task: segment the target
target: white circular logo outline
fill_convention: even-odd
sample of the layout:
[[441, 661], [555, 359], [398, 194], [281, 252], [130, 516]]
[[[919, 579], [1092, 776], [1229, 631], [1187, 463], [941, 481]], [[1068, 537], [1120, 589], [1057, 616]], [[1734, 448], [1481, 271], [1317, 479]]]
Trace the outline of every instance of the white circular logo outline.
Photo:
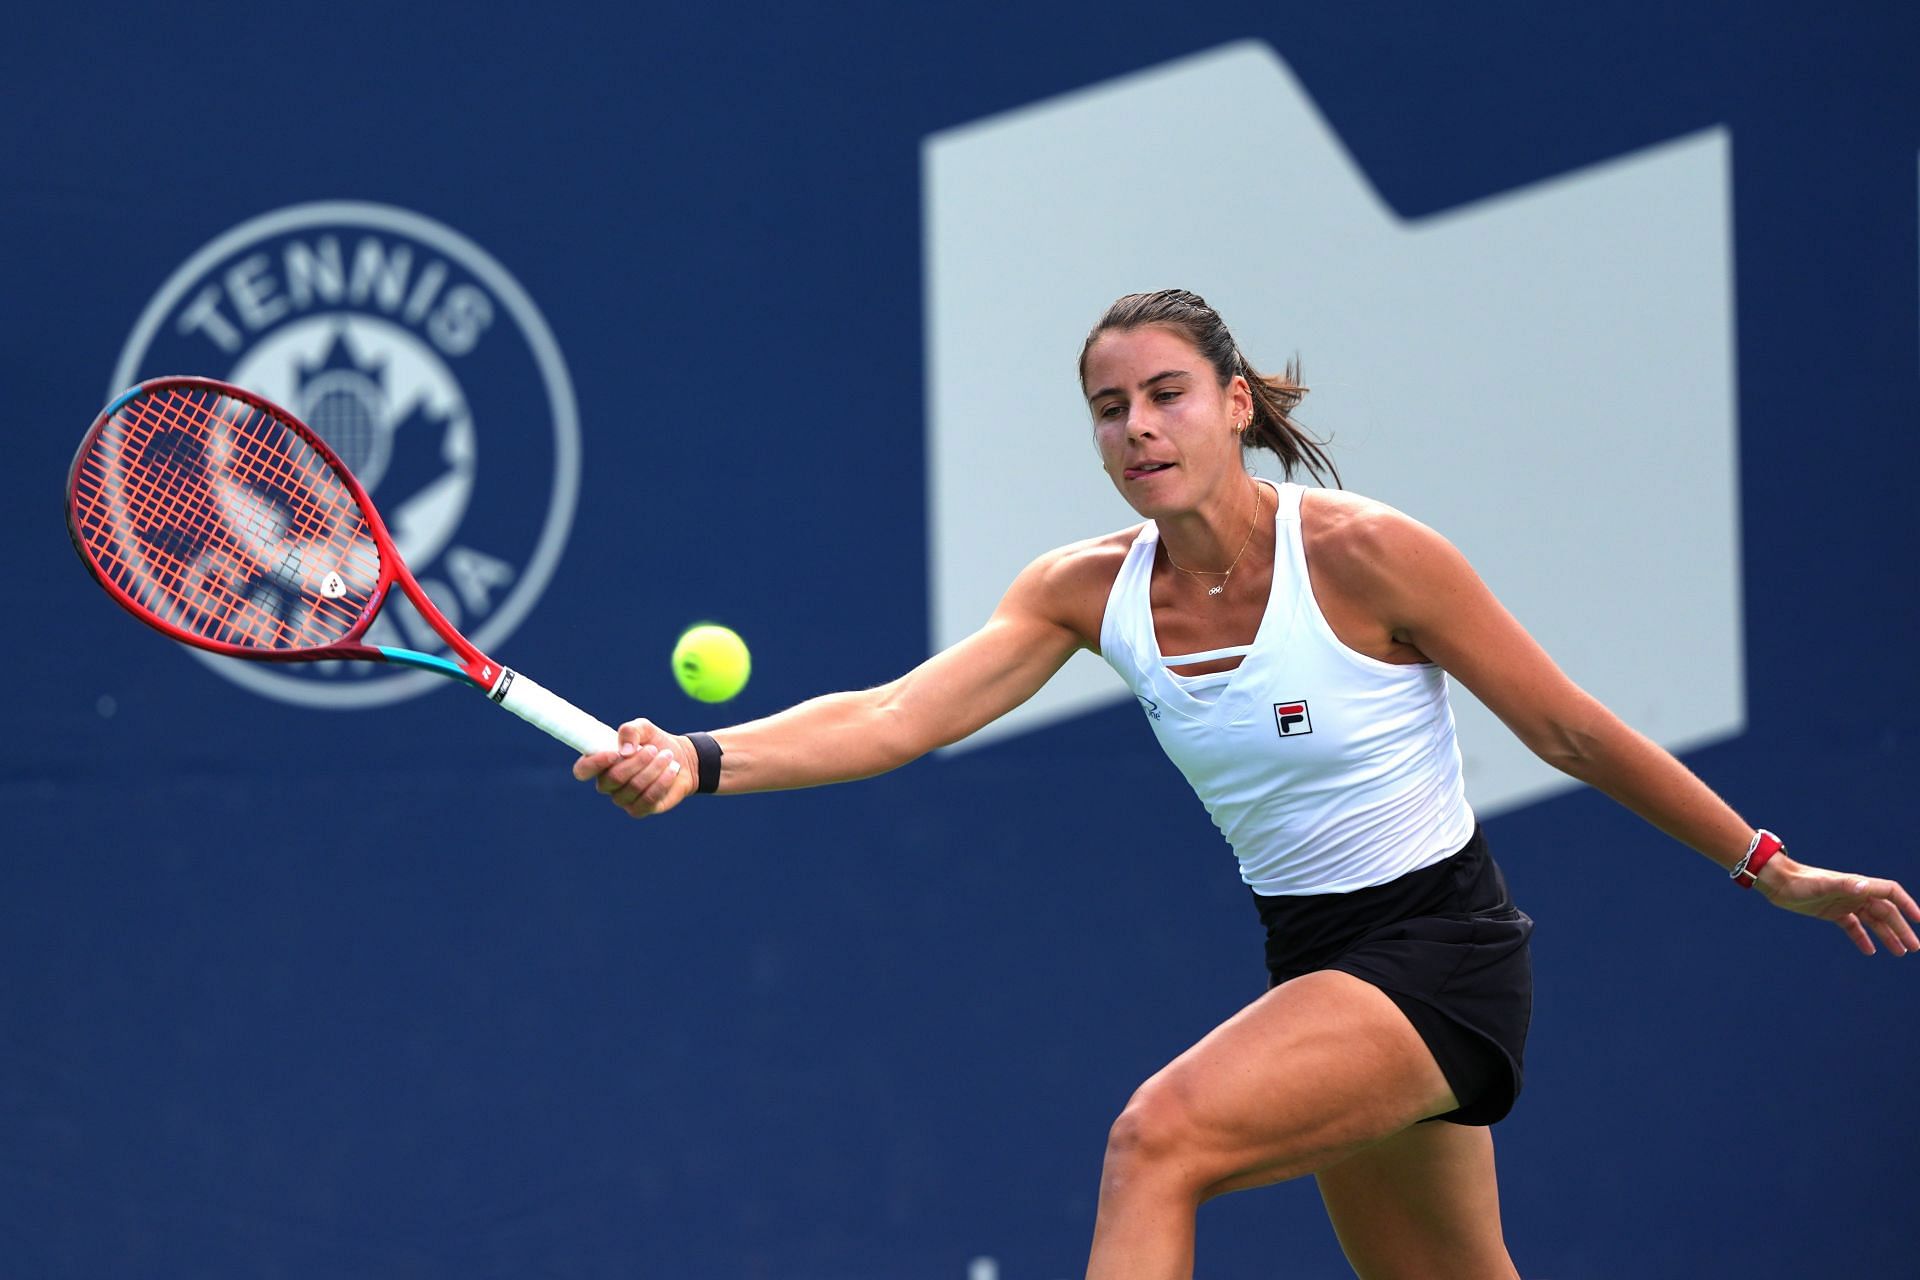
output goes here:
[[[361, 201], [319, 201], [284, 207], [242, 222], [203, 246], [167, 278], [140, 316], [122, 350], [106, 395], [109, 399], [131, 386], [157, 331], [187, 291], [213, 267], [251, 242], [310, 226], [345, 223], [383, 229], [412, 237], [460, 260], [507, 308], [528, 341], [552, 408], [555, 440], [555, 476], [549, 508], [532, 556], [504, 600], [468, 638], [486, 653], [510, 636], [546, 589], [570, 531], [578, 495], [580, 460], [579, 422], [572, 382], [557, 343], [541, 312], [518, 281], [478, 244], [436, 220], [393, 206]], [[371, 684], [330, 684], [289, 680], [246, 661], [189, 648], [192, 657], [244, 687], [280, 701], [332, 710], [355, 709], [401, 701], [447, 684], [444, 676], [412, 670]]]

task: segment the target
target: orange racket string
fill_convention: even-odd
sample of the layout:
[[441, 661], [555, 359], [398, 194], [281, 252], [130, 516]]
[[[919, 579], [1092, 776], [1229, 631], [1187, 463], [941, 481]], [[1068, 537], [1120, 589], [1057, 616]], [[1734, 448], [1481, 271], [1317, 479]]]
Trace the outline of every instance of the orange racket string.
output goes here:
[[207, 390], [168, 388], [131, 400], [98, 432], [76, 471], [74, 506], [76, 534], [106, 578], [157, 620], [204, 639], [247, 648], [285, 650], [322, 647], [344, 638], [364, 611], [379, 578], [379, 558], [370, 527], [347, 485], [298, 433], [259, 408]]
[[[281, 544], [267, 548], [269, 556], [280, 551], [283, 566], [296, 573], [310, 551], [327, 563], [341, 563], [345, 549], [340, 543], [365, 530], [359, 507], [325, 462], [295, 434], [269, 415], [243, 404], [249, 416], [242, 439], [270, 443], [274, 452], [249, 451], [236, 455], [226, 452], [219, 460], [223, 470], [247, 491], [267, 488], [292, 506], [283, 529], [273, 524], [262, 525], [258, 509], [247, 513], [248, 526], [239, 531], [253, 541], [267, 543], [281, 535]], [[305, 525], [324, 527], [328, 534], [317, 543], [311, 536], [294, 545], [291, 557], [280, 550], [304, 516]], [[343, 626], [350, 624], [359, 611], [343, 609], [323, 595], [312, 607], [338, 615]], [[200, 424], [215, 431], [216, 416], [202, 407], [198, 408]], [[263, 562], [250, 548], [243, 548], [252, 563], [271, 573], [272, 561]], [[216, 494], [228, 486], [216, 479]], [[369, 563], [377, 574], [377, 560]]]
[[[248, 618], [248, 603], [229, 584], [244, 578], [232, 543], [219, 538], [224, 528], [213, 508], [206, 474], [197, 477], [202, 483], [183, 483], [179, 474], [165, 467], [171, 458], [147, 456], [150, 448], [157, 453], [160, 431], [185, 425], [178, 405], [147, 400], [134, 402], [129, 447], [115, 459], [120, 469], [121, 501], [127, 506], [135, 542], [122, 544], [127, 551], [144, 550], [147, 563], [158, 557], [162, 576], [173, 598], [196, 606], [192, 617], [205, 619], [205, 628], [188, 627], [222, 642], [259, 644], [274, 637], [259, 634], [270, 623], [262, 617]], [[155, 543], [155, 536], [184, 542], [198, 552], [191, 561], [176, 553], [173, 546]], [[128, 569], [137, 571], [142, 561], [129, 556]], [[202, 433], [195, 431], [191, 437], [199, 444]]]
[[[243, 642], [248, 637], [233, 630], [233, 622], [244, 615], [245, 602], [226, 586], [237, 567], [227, 549], [209, 542], [208, 534], [217, 527], [204, 484], [192, 485], [165, 465], [171, 458], [148, 458], [160, 428], [173, 425], [160, 404], [144, 399], [124, 407], [117, 442], [103, 433], [96, 454], [101, 465], [99, 499], [89, 504], [93, 530], [111, 538], [107, 544], [120, 584], [157, 615], [212, 639]], [[167, 594], [157, 600], [153, 591], [143, 589], [142, 572], [151, 573]], [[191, 562], [175, 552], [180, 541], [195, 547], [198, 553]], [[197, 606], [184, 617], [180, 608], [165, 608], [170, 599]]]
[[[363, 519], [349, 492], [317, 453], [274, 417], [242, 402], [223, 401], [245, 415], [237, 424], [214, 406], [183, 399], [175, 406], [207, 431], [209, 442], [222, 445], [209, 476], [225, 529], [241, 536], [235, 570], [273, 578], [282, 595], [291, 584], [305, 588], [306, 609], [337, 618], [337, 625], [323, 631], [343, 631], [358, 614], [317, 593], [317, 582], [301, 580], [309, 554], [325, 565], [352, 570], [349, 543], [355, 535], [365, 536]], [[285, 642], [304, 646], [313, 643], [306, 635], [293, 633], [284, 617], [267, 610], [262, 616]], [[249, 496], [265, 492], [292, 508], [271, 512], [246, 504]], [[371, 588], [378, 561], [367, 556], [366, 573], [352, 573]]]

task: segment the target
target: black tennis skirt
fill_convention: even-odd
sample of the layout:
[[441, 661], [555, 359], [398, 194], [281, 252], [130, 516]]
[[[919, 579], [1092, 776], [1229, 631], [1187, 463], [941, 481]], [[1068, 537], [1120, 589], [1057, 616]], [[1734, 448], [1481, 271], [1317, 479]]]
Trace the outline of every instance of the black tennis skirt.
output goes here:
[[1432, 1118], [1464, 1125], [1489, 1126], [1508, 1114], [1522, 1087], [1524, 1048], [1531, 1017], [1532, 979], [1528, 942], [1534, 923], [1513, 905], [1503, 878], [1477, 826], [1471, 840], [1452, 857], [1384, 884], [1347, 893], [1254, 897], [1267, 933], [1266, 958], [1270, 987], [1317, 970], [1347, 972], [1381, 989], [1404, 1012], [1428, 1046], [1460, 1105], [1457, 1110]]

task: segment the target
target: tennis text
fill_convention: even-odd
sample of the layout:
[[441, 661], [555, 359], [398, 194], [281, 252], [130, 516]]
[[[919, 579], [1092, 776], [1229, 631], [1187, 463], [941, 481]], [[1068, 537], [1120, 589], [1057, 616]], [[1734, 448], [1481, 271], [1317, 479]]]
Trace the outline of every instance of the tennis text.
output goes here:
[[362, 236], [348, 257], [337, 235], [321, 235], [312, 241], [288, 240], [275, 257], [260, 251], [234, 263], [183, 306], [175, 324], [182, 335], [201, 334], [229, 355], [240, 350], [247, 332], [257, 332], [318, 305], [348, 305], [393, 316], [423, 331], [444, 354], [458, 358], [471, 352], [494, 320], [494, 303], [485, 291], [471, 283], [448, 284], [451, 269], [443, 259], [431, 258], [414, 271], [414, 247], [404, 244], [388, 245], [375, 235]]

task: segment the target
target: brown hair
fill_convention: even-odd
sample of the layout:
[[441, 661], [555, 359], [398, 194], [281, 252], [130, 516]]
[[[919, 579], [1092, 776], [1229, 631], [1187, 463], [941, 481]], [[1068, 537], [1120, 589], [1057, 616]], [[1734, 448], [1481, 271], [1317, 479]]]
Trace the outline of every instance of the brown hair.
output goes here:
[[1080, 374], [1084, 388], [1086, 355], [1099, 335], [1110, 330], [1125, 331], [1151, 325], [1165, 326], [1184, 336], [1212, 366], [1223, 388], [1236, 374], [1245, 378], [1253, 397], [1253, 417], [1242, 438], [1245, 446], [1266, 448], [1279, 457], [1289, 480], [1300, 467], [1324, 483], [1330, 476], [1335, 487], [1339, 487], [1339, 474], [1323, 444], [1304, 431], [1290, 416], [1308, 390], [1299, 381], [1298, 359], [1290, 361], [1281, 375], [1260, 375], [1241, 353], [1220, 315], [1197, 294], [1182, 289], [1126, 295], [1114, 302], [1090, 332], [1080, 354]]

